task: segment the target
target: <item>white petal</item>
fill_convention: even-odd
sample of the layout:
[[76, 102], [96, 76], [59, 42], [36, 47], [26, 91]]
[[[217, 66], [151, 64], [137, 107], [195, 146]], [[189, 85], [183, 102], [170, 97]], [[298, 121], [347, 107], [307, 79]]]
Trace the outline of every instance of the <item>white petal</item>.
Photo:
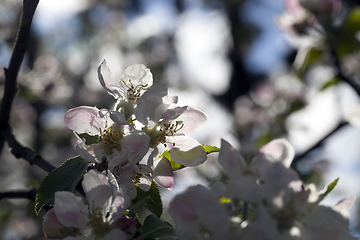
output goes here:
[[292, 146], [290, 142], [285, 139], [281, 138], [282, 139], [277, 139], [273, 140], [265, 145], [260, 149], [258, 154], [255, 158], [265, 159], [271, 162], [275, 162], [278, 161], [284, 164], [285, 167], [289, 168], [292, 162], [295, 155], [295, 151], [293, 146]]
[[114, 200], [112, 203], [110, 210], [110, 215], [111, 219], [110, 224], [116, 221], [122, 217], [125, 211], [130, 205], [130, 200], [126, 192], [127, 192], [127, 190], [125, 186], [123, 186], [116, 191]]
[[197, 225], [199, 224], [203, 226], [209, 231], [212, 236], [211, 240], [212, 239], [219, 239], [223, 236], [228, 232], [230, 223], [225, 209], [218, 201], [218, 200], [215, 196], [210, 193], [212, 192], [200, 185], [190, 187], [183, 193], [179, 195], [175, 196], [170, 204], [169, 212], [174, 221], [176, 225], [180, 227], [186, 225], [184, 226], [188, 226], [189, 222], [192, 225]]
[[106, 234], [102, 239], [103, 240], [126, 240], [127, 238], [125, 233], [119, 229], [113, 229], [110, 233]]
[[195, 131], [207, 121], [207, 116], [203, 112], [198, 109], [197, 109], [190, 107], [186, 107], [186, 110], [177, 118], [173, 120], [177, 121], [181, 121], [184, 125], [180, 130], [178, 133], [188, 134], [193, 132]]
[[162, 115], [168, 108], [169, 104], [163, 103], [163, 97], [167, 96], [167, 86], [163, 84], [153, 86], [142, 95], [139, 100], [135, 109], [135, 113], [137, 120], [145, 125], [149, 125], [149, 120], [154, 121], [152, 122], [158, 123]]
[[64, 226], [69, 227], [74, 227], [82, 229], [86, 228], [86, 225], [88, 221], [88, 206], [84, 204], [84, 203], [81, 197], [76, 197], [73, 193], [64, 191], [60, 191], [55, 193], [55, 205], [54, 207], [56, 215], [58, 219]]
[[174, 187], [174, 179], [172, 167], [170, 162], [167, 158], [163, 157], [154, 169], [153, 174], [154, 181], [161, 186], [170, 190], [172, 190]]
[[78, 139], [77, 145], [75, 147], [76, 152], [84, 159], [88, 162], [94, 162], [101, 163], [101, 160], [104, 154], [100, 144], [96, 144], [86, 145], [85, 143], [85, 139], [81, 139], [77, 134], [75, 134]]
[[203, 163], [207, 158], [206, 152], [205, 151], [201, 145], [195, 140], [190, 137], [184, 136], [175, 136], [171, 137], [168, 137], [167, 140], [170, 144], [169, 144], [171, 148], [169, 151], [171, 158], [176, 162], [183, 165], [191, 167], [197, 166]]
[[149, 146], [150, 138], [147, 134], [142, 131], [134, 130], [128, 135], [124, 136], [122, 140], [121, 141], [123, 148], [127, 153], [128, 158], [128, 162], [131, 164], [135, 164], [142, 160], [142, 159], [147, 153], [149, 149]]
[[187, 107], [180, 107], [175, 104], [170, 104], [169, 109], [168, 109], [162, 114], [161, 118], [163, 119], [162, 121], [166, 123], [173, 120], [178, 118], [179, 116], [183, 114]]
[[92, 169], [84, 175], [82, 183], [86, 196], [90, 206], [90, 211], [94, 208], [101, 208], [104, 214], [109, 210], [107, 209], [112, 201], [113, 195], [113, 189], [108, 179], [105, 175], [101, 173], [96, 170]]
[[139, 180], [139, 184], [138, 186], [141, 190], [145, 191], [149, 191], [151, 187], [151, 180], [145, 177], [141, 177]]
[[56, 215], [54, 207], [45, 214], [44, 219], [42, 225], [42, 229], [45, 236], [49, 238], [63, 238], [73, 233], [70, 228], [65, 227], [58, 219]]
[[129, 125], [129, 121], [128, 123], [124, 115], [121, 113], [117, 111], [110, 111], [110, 117], [113, 122], [119, 125]]
[[220, 162], [219, 163], [230, 176], [236, 176], [240, 174], [245, 171], [246, 167], [246, 163], [245, 161], [238, 151], [226, 141], [223, 139], [221, 139], [221, 146], [218, 161]]
[[64, 118], [65, 123], [67, 127], [76, 132], [80, 134], [85, 133], [92, 135], [99, 135], [101, 129], [103, 130], [113, 123], [111, 119], [110, 119], [104, 115], [104, 110], [100, 110], [95, 107], [82, 106], [74, 108], [67, 111]]
[[152, 74], [148, 68], [146, 68], [146, 66], [142, 64], [136, 64], [126, 68], [121, 78], [129, 87], [130, 81], [129, 83], [130, 79], [134, 87], [139, 85], [143, 85], [147, 87], [151, 87], [153, 83], [153, 79]]
[[104, 61], [99, 65], [97, 70], [98, 74], [98, 77], [101, 84], [106, 91], [116, 99], [121, 98], [119, 97], [125, 96], [125, 91], [121, 88], [120, 81], [114, 79], [107, 64], [106, 60], [102, 60]]

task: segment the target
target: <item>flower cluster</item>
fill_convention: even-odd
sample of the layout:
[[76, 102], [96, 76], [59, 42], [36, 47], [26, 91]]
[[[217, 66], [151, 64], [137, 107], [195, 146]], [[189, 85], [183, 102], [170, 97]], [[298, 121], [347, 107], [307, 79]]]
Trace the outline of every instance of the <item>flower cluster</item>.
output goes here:
[[[73, 131], [78, 140], [75, 148], [80, 156], [89, 163], [90, 170], [84, 175], [82, 183], [85, 193], [87, 206], [81, 197], [65, 191], [55, 193], [54, 207], [45, 216], [43, 227], [44, 234], [49, 237], [71, 239], [127, 239], [127, 233], [132, 237], [134, 228], [138, 224], [135, 220], [124, 215], [125, 210], [130, 206], [130, 201], [137, 197], [137, 187], [145, 191], [149, 190], [153, 180], [160, 186], [170, 189], [174, 188], [174, 181], [171, 161], [187, 166], [196, 166], [204, 162], [207, 157], [203, 146], [195, 140], [184, 135], [194, 131], [206, 121], [206, 115], [199, 110], [186, 106], [177, 106], [177, 97], [169, 97], [167, 87], [163, 85], [152, 86], [153, 81], [151, 71], [141, 64], [133, 65], [126, 69], [120, 80], [115, 80], [112, 76], [105, 60], [98, 66], [98, 74], [101, 85], [116, 99], [114, 110], [85, 106], [77, 107], [69, 110], [64, 117], [66, 125]], [[96, 141], [89, 143], [81, 135], [93, 136]], [[165, 149], [169, 152], [160, 152]]]
[[[209, 151], [199, 143], [186, 135], [194, 131], [206, 121], [206, 115], [195, 108], [177, 105], [177, 97], [168, 96], [167, 87], [163, 85], [152, 86], [153, 81], [150, 71], [143, 65], [134, 65], [126, 69], [120, 81], [114, 80], [105, 61], [98, 68], [100, 83], [116, 100], [114, 110], [83, 106], [70, 109], [65, 116], [65, 123], [74, 133], [78, 140], [76, 149], [85, 168], [81, 174], [84, 197], [65, 191], [57, 191], [54, 195], [54, 207], [44, 216], [43, 229], [44, 233], [48, 238], [105, 240], [138, 239], [152, 239], [156, 237], [177, 237], [181, 239], [275, 239], [279, 240], [294, 239], [354, 239], [347, 229], [348, 210], [355, 198], [349, 198], [330, 208], [319, 205], [320, 201], [331, 191], [333, 187], [328, 188], [325, 192], [319, 193], [313, 184], [305, 186], [295, 171], [290, 168], [295, 152], [291, 144], [286, 139], [276, 139], [262, 147], [252, 160], [245, 160], [236, 149], [222, 139], [218, 160], [227, 175], [226, 182], [215, 182], [210, 189], [199, 185], [191, 187], [183, 193], [175, 197], [170, 204], [169, 212], [175, 224], [176, 230], [169, 224], [159, 219], [161, 214], [155, 210], [157, 204], [161, 204], [161, 199], [152, 196], [152, 182], [169, 189], [174, 188], [173, 166], [196, 166], [204, 162]], [[149, 206], [149, 210], [157, 216], [152, 215], [141, 222], [137, 210]]]
[[355, 198], [349, 198], [332, 207], [319, 206], [319, 202], [325, 197], [326, 193], [318, 193], [314, 185], [304, 186], [295, 171], [289, 168], [294, 156], [294, 150], [290, 143], [284, 139], [276, 139], [261, 148], [257, 156], [250, 161], [246, 161], [228, 142], [222, 139], [219, 162], [229, 177], [226, 183], [215, 182], [210, 189], [199, 185], [191, 187], [182, 194], [175, 197], [170, 206], [170, 213], [177, 226], [177, 234], [180, 239], [294, 239], [356, 239], [348, 232], [348, 210]]
[[[127, 188], [127, 192], [131, 199], [136, 198], [136, 186], [146, 191], [150, 188], [152, 179], [161, 186], [170, 189], [174, 188], [174, 182], [172, 168], [169, 159], [161, 156], [159, 145], [163, 146], [167, 149], [172, 160], [185, 166], [196, 166], [206, 161], [206, 154], [200, 143], [184, 135], [194, 131], [206, 121], [206, 115], [199, 110], [191, 107], [177, 105], [177, 97], [170, 97], [166, 86], [161, 84], [152, 86], [153, 80], [150, 70], [141, 64], [132, 65], [126, 69], [120, 80], [114, 79], [105, 60], [98, 66], [98, 76], [101, 84], [106, 91], [116, 99], [114, 110], [100, 109], [94, 107], [82, 106], [71, 109], [65, 114], [65, 123], [74, 132], [78, 139], [76, 149], [80, 156], [89, 162], [100, 165], [113, 172], [120, 184], [124, 184]], [[87, 144], [85, 139], [78, 136], [85, 133], [98, 139], [95, 143]], [[139, 163], [148, 155], [147, 163]]]

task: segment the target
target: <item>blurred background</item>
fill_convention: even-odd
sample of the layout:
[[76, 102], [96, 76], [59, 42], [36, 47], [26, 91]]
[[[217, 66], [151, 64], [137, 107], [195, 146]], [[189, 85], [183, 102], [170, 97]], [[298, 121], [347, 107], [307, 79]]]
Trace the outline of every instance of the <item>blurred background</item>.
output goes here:
[[[52, 164], [59, 167], [66, 159], [77, 155], [73, 148], [77, 140], [63, 122], [63, 116], [69, 108], [84, 105], [111, 108], [116, 101], [99, 85], [96, 68], [105, 58], [114, 76], [119, 79], [126, 67], [136, 63], [143, 63], [151, 70], [155, 84], [164, 83], [168, 85], [170, 95], [179, 95], [179, 105], [190, 105], [204, 111], [208, 117], [208, 122], [192, 136], [202, 143], [220, 146], [220, 139], [224, 138], [236, 147], [245, 157], [250, 158], [255, 155], [260, 146], [275, 138], [285, 137], [294, 145], [297, 155], [293, 165], [305, 183], [314, 182], [320, 190], [336, 178], [340, 178], [338, 185], [323, 204], [333, 204], [346, 197], [360, 194], [360, 129], [344, 123], [344, 117], [351, 108], [359, 103], [359, 97], [353, 89], [336, 77], [333, 61], [325, 54], [313, 61], [313, 55], [305, 57], [299, 64], [299, 45], [306, 44], [306, 40], [297, 38], [277, 26], [277, 17], [286, 11], [283, 0], [66, 0], [59, 1], [40, 0], [34, 19], [29, 47], [19, 78], [19, 91], [12, 110], [11, 124], [15, 135], [22, 144], [33, 149]], [[33, 202], [19, 199], [0, 200], [0, 240], [42, 239], [41, 223], [44, 212], [36, 216]], [[0, 157], [0, 192], [39, 186], [46, 172], [12, 156], [6, 147]], [[22, 0], [0, 0], [0, 67], [7, 67], [16, 35], [21, 13]], [[175, 189], [171, 191], [162, 190], [163, 201], [166, 205], [174, 194], [181, 192], [189, 185], [200, 184], [209, 185], [223, 174], [217, 162], [217, 155], [212, 153], [206, 163], [196, 168], [184, 169], [175, 173]], [[342, 55], [342, 66], [347, 74], [357, 80], [359, 76], [359, 55], [355, 50]], [[351, 209], [350, 230], [359, 232], [360, 225], [357, 219], [360, 214], [357, 202]], [[343, 2], [342, 18], [346, 17], [356, 5], [351, 0]], [[4, 74], [0, 71], [0, 91], [3, 92]]]

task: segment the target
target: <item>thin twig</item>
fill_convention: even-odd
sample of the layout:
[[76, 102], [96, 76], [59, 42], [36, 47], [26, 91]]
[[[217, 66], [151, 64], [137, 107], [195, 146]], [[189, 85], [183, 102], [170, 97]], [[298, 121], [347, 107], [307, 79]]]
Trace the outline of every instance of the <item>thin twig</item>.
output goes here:
[[2, 135], [2, 137], [6, 140], [8, 144], [11, 149], [11, 153], [17, 158], [22, 158], [26, 160], [32, 165], [34, 164], [49, 173], [55, 169], [55, 167], [43, 159], [41, 156], [30, 149], [23, 146], [17, 141], [11, 132], [9, 128], [5, 130], [1, 131]]
[[25, 199], [34, 200], [36, 199], [36, 195], [38, 190], [35, 188], [32, 187], [28, 190], [17, 190], [4, 192], [0, 192], [0, 200], [8, 198], [18, 198]]
[[296, 155], [292, 163], [292, 165], [296, 163], [300, 160], [302, 159], [309, 153], [317, 148], [321, 147], [325, 140], [326, 140], [345, 126], [349, 125], [348, 122], [343, 122], [339, 123], [335, 129], [334, 129], [329, 133], [325, 136], [323, 138], [310, 148], [304, 152], [298, 155]]

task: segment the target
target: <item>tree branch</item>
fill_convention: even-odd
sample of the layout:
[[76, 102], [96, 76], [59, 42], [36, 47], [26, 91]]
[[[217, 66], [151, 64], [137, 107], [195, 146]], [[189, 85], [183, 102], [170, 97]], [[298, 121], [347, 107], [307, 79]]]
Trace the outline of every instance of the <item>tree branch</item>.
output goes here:
[[15, 138], [11, 132], [10, 128], [1, 131], [1, 137], [5, 140], [6, 140], [8, 144], [11, 149], [11, 153], [17, 158], [22, 158], [26, 160], [32, 165], [34, 164], [38, 166], [42, 169], [49, 173], [55, 169], [55, 167], [46, 161], [39, 155], [30, 149], [21, 145]]
[[0, 126], [3, 128], [9, 127], [9, 122], [12, 103], [15, 96], [17, 92], [17, 77], [27, 48], [32, 20], [39, 0], [23, 0], [23, 10], [21, 19], [21, 23], [19, 29], [15, 44], [9, 64], [8, 69], [4, 69], [5, 71], [5, 86], [4, 95], [0, 107]]
[[35, 164], [46, 171], [49, 172], [56, 168], [44, 160], [37, 154], [28, 148], [22, 146], [15, 138], [11, 131], [11, 128], [9, 123], [12, 104], [17, 91], [17, 77], [26, 52], [29, 39], [31, 25], [34, 14], [39, 1], [40, 0], [23, 0], [23, 7], [21, 20], [15, 44], [9, 64], [8, 69], [4, 68], [5, 74], [5, 78], [4, 93], [0, 107], [0, 153], [2, 149], [5, 141], [6, 141], [11, 149], [12, 154], [17, 158], [22, 158], [26, 160], [31, 164]]
[[324, 142], [326, 140], [339, 130], [343, 128], [345, 126], [349, 125], [348, 122], [342, 122], [338, 124], [338, 126], [325, 136], [318, 142], [310, 148], [304, 152], [298, 155], [296, 155], [292, 163], [292, 165], [296, 163], [300, 160], [302, 159], [309, 153], [317, 148], [321, 147], [321, 146]]
[[32, 187], [28, 190], [17, 190], [5, 192], [0, 192], [0, 200], [7, 198], [20, 198], [24, 199], [35, 200], [36, 199], [36, 195], [38, 190], [35, 188]]

